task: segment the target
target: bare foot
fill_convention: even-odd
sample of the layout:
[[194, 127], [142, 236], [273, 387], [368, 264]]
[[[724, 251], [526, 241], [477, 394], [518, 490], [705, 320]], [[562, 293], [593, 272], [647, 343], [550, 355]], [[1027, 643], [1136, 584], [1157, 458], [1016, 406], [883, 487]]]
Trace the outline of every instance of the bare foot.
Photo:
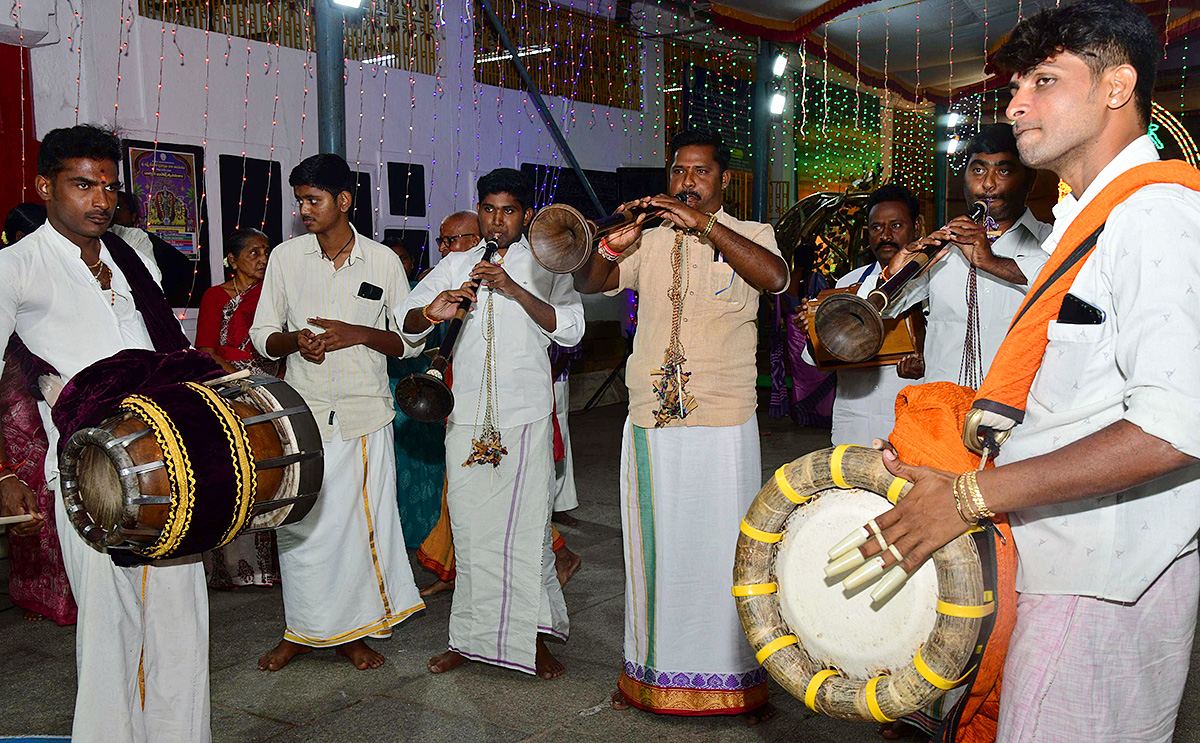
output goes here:
[[613, 709], [620, 710], [625, 710], [629, 709], [631, 705], [629, 701], [620, 689], [614, 691], [610, 699], [610, 705]]
[[754, 709], [744, 713], [744, 719], [748, 725], [755, 725], [770, 719], [777, 713], [774, 704], [768, 701]]
[[562, 663], [555, 658], [550, 652], [546, 646], [543, 639], [539, 635], [536, 645], [535, 669], [537, 674], [540, 678], [549, 680], [561, 676], [565, 669]]
[[443, 673], [457, 667], [467, 661], [466, 657], [454, 651], [449, 650], [433, 657], [427, 663], [427, 668], [433, 673]]
[[38, 622], [43, 621], [47, 618], [34, 610], [25, 610], [22, 616], [25, 622]]
[[578, 519], [570, 515], [569, 511], [553, 512], [551, 519], [552, 522], [561, 524], [572, 528], [577, 527], [580, 523]]
[[426, 598], [445, 591], [452, 591], [455, 584], [453, 580], [449, 581], [439, 579], [418, 591], [421, 598]]
[[260, 658], [258, 664], [259, 670], [278, 671], [287, 665], [294, 657], [311, 652], [312, 648], [284, 639], [271, 651]]
[[581, 557], [564, 546], [562, 549], [555, 553], [555, 568], [560, 586], [564, 586], [579, 568], [581, 564]]
[[912, 736], [919, 732], [917, 728], [903, 721], [894, 721], [881, 724], [878, 730], [878, 734], [883, 738], [887, 740], [895, 740]]
[[384, 656], [369, 647], [363, 638], [337, 646], [336, 653], [347, 658], [355, 665], [358, 670], [376, 669], [383, 665], [385, 661]]

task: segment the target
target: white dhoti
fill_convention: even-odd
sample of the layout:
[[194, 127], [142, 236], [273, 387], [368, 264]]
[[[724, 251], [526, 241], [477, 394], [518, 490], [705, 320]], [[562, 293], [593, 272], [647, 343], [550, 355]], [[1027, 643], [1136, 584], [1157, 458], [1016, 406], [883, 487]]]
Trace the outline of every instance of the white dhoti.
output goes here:
[[1200, 597], [1200, 560], [1194, 551], [1175, 560], [1132, 605], [1073, 595], [1021, 594], [1017, 605], [1018, 614], [1005, 662], [997, 739], [1003, 743], [1075, 743], [1082, 740], [1161, 742], [1171, 741], [1190, 663]]
[[578, 500], [573, 468], [573, 463], [568, 424], [568, 418], [570, 402], [569, 378], [553, 382], [553, 388], [555, 399], [555, 411], [565, 452], [564, 458], [555, 463], [555, 493], [552, 511], [559, 512], [568, 511], [578, 507]]
[[552, 419], [548, 416], [531, 424], [501, 429], [502, 442], [508, 451], [497, 468], [478, 464], [462, 467], [481, 428], [475, 426], [449, 424], [446, 433], [448, 503], [457, 562], [457, 572], [449, 629], [449, 648], [468, 658], [534, 674], [537, 635], [544, 632], [566, 640], [569, 629], [566, 607], [555, 569], [551, 541], [550, 517], [554, 491]]
[[390, 423], [375, 432], [346, 441], [335, 431], [333, 440], [324, 442], [324, 483], [312, 511], [300, 523], [277, 530], [286, 624], [285, 639], [311, 647], [329, 647], [344, 644], [372, 634], [380, 634], [425, 607], [418, 594], [404, 545], [396, 497], [396, 464], [393, 445], [393, 430]]
[[618, 687], [633, 705], [652, 711], [675, 714], [733, 714], [755, 709], [767, 701], [767, 678], [742, 630], [730, 588], [739, 524], [761, 485], [759, 432], [755, 417], [738, 426], [643, 429], [626, 422], [622, 444], [621, 507], [626, 566], [624, 668]]
[[[209, 624], [207, 586], [200, 556], [155, 562], [153, 566], [117, 567], [110, 557], [91, 548], [70, 524], [58, 486], [56, 460], [47, 462], [47, 479], [54, 491], [55, 514], [64, 565], [79, 610], [76, 631], [77, 690], [72, 730], [73, 743], [207, 743], [211, 742], [209, 679]], [[38, 405], [52, 454], [57, 451], [59, 436], [44, 402]]]

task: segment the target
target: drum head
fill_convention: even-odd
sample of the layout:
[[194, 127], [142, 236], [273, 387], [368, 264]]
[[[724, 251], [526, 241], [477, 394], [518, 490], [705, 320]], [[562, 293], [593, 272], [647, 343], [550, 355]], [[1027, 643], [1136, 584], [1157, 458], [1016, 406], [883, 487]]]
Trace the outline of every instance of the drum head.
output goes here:
[[90, 445], [82, 448], [77, 467], [80, 498], [94, 523], [107, 531], [111, 531], [122, 525], [124, 510], [123, 493], [120, 479], [115, 465], [100, 446]]
[[849, 592], [842, 587], [843, 574], [828, 579], [822, 570], [829, 560], [828, 551], [848, 532], [891, 508], [891, 504], [879, 495], [856, 488], [826, 491], [802, 508], [796, 509], [785, 524], [783, 540], [779, 543], [775, 566], [779, 591], [780, 609], [784, 620], [817, 665], [839, 669], [845, 677], [864, 681], [880, 674], [890, 674], [912, 663], [912, 658], [934, 629], [938, 591], [936, 569], [929, 560], [896, 592], [879, 604], [869, 598], [874, 580]]

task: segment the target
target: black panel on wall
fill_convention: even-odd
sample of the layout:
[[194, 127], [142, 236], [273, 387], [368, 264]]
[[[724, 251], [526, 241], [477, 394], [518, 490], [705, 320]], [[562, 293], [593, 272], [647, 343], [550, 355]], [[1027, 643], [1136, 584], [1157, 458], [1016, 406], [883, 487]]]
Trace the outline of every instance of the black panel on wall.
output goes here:
[[429, 242], [429, 234], [428, 230], [389, 228], [384, 231], [383, 239], [394, 238], [400, 239], [405, 248], [414, 259], [418, 272], [430, 266], [430, 257], [428, 248]]
[[[594, 206], [584, 190], [580, 181], [573, 170], [569, 168], [560, 168], [526, 163], [521, 166], [521, 170], [531, 179], [535, 188], [535, 205], [540, 207], [550, 203], [561, 203], [569, 205], [579, 210], [588, 218], [595, 219], [605, 215], [597, 214]], [[605, 209], [606, 214], [613, 212], [621, 203], [617, 174], [603, 171], [585, 170], [584, 172]]]
[[357, 172], [356, 177], [356, 185], [349, 217], [356, 230], [362, 235], [374, 238], [372, 213], [373, 209], [373, 194], [371, 186], [371, 177], [369, 173]]
[[221, 192], [221, 210], [223, 235], [217, 244], [223, 246], [223, 238], [239, 228], [250, 227], [263, 230], [268, 236], [271, 245], [278, 245], [283, 239], [281, 208], [282, 200], [281, 172], [279, 163], [255, 158], [224, 154], [219, 156], [219, 172]]
[[644, 197], [667, 193], [669, 184], [668, 172], [666, 167], [649, 168], [641, 167], [624, 167], [617, 170], [619, 200], [624, 203]]
[[418, 164], [388, 162], [387, 169], [390, 215], [426, 217], [426, 202], [425, 197], [426, 185], [424, 165]]

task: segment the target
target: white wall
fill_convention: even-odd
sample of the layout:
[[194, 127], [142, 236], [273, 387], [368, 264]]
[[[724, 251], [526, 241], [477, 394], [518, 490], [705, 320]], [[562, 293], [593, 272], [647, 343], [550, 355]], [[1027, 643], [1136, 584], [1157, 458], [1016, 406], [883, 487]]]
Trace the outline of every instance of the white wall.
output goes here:
[[[224, 153], [279, 161], [284, 179], [295, 164], [318, 151], [315, 75], [305, 68], [306, 52], [214, 34], [137, 17], [121, 32], [122, 5], [128, 13], [130, 0], [88, 0], [83, 9], [81, 34], [48, 33], [47, 45], [30, 52], [37, 138], [51, 130], [77, 121], [115, 125], [126, 138], [206, 146], [209, 231], [215, 246], [225, 232], [220, 213], [218, 157]], [[473, 21], [447, 5], [440, 47], [442, 60], [438, 77], [346, 63], [347, 159], [360, 170], [372, 173], [376, 194], [376, 232], [396, 226], [436, 231], [442, 215], [474, 205], [474, 179], [496, 166], [519, 167], [523, 161], [565, 166], [525, 93], [473, 83]], [[645, 113], [550, 98], [547, 102], [557, 117], [574, 108], [575, 125], [568, 130], [569, 142], [583, 168], [612, 171], [621, 166], [662, 162], [661, 93], [654, 89]], [[427, 218], [406, 218], [387, 214], [386, 161], [423, 163], [430, 183]], [[301, 230], [285, 188], [284, 235]], [[48, 6], [69, 18], [73, 14], [65, 0], [27, 0], [25, 6]], [[611, 2], [573, 1], [580, 9], [611, 8]], [[219, 249], [209, 252], [214, 279], [220, 275]], [[125, 55], [117, 54], [123, 42], [129, 44]]]

